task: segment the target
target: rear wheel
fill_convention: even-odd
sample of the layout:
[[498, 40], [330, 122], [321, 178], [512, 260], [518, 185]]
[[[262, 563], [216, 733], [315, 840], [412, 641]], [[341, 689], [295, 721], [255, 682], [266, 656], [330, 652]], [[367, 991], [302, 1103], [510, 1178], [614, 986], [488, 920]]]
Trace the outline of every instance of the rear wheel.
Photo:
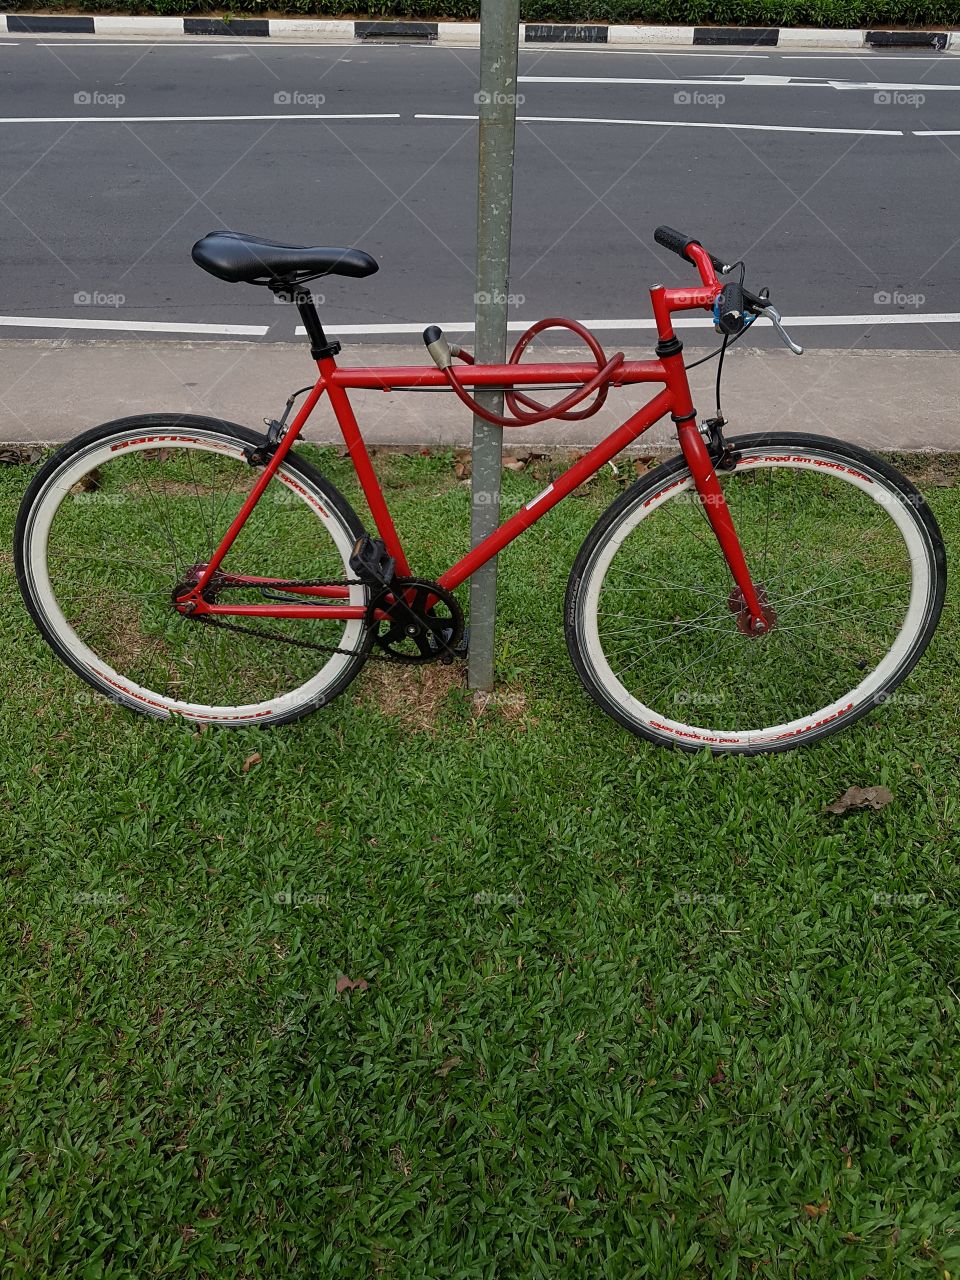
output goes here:
[[[224, 621], [244, 628], [239, 632], [184, 615], [172, 604], [176, 589], [207, 562], [262, 471], [248, 462], [246, 452], [261, 439], [244, 428], [210, 418], [159, 415], [118, 420], [87, 432], [60, 450], [36, 475], [23, 500], [15, 529], [17, 577], [28, 609], [53, 651], [96, 690], [142, 713], [229, 725], [288, 722], [329, 702], [348, 685], [364, 664], [371, 637], [363, 620], [227, 617]], [[344, 581], [351, 578], [349, 556], [363, 526], [346, 501], [320, 473], [291, 451], [269, 483], [220, 568], [225, 572], [289, 580]], [[265, 593], [255, 586], [225, 587], [218, 599], [233, 604], [263, 604]], [[367, 588], [351, 584], [348, 603], [366, 605]]]
[[849, 724], [889, 697], [918, 661], [934, 632], [943, 603], [946, 575], [942, 536], [921, 494], [892, 467], [866, 451], [828, 438], [783, 433], [748, 436], [731, 442], [740, 455], [735, 470], [717, 473], [770, 627], [754, 635], [684, 459], [677, 457], [633, 486], [603, 514], [581, 548], [569, 577], [564, 624], [571, 658], [588, 692], [608, 714], [632, 731], [663, 745], [730, 753], [774, 752], [811, 742]]

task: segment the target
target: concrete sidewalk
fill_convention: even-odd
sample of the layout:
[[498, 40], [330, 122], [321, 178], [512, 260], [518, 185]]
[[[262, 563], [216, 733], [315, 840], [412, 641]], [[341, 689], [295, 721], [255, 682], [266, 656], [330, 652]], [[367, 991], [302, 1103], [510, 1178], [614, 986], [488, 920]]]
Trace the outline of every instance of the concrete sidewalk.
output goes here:
[[[310, 382], [313, 367], [305, 344], [122, 341], [103, 342], [0, 340], [0, 443], [34, 444], [63, 441], [93, 425], [119, 417], [160, 410], [212, 415], [259, 429], [263, 418], [279, 416], [288, 393]], [[875, 449], [960, 451], [960, 355], [944, 352], [816, 350], [798, 359], [786, 351], [734, 348], [726, 358], [722, 404], [733, 431], [784, 430], [826, 433]], [[471, 418], [450, 394], [353, 392], [353, 403], [369, 445], [405, 448], [457, 448], [470, 445]], [[585, 423], [543, 425], [504, 433], [506, 451], [578, 449], [591, 446], [649, 397], [649, 386], [612, 391], [604, 410]], [[339, 362], [353, 365], [423, 364], [426, 357], [422, 344], [414, 346], [345, 346]], [[702, 417], [712, 414], [715, 362], [691, 373], [695, 402]], [[305, 432], [305, 440], [340, 444], [337, 424], [322, 401]], [[669, 421], [652, 428], [634, 447], [640, 453], [672, 447], [676, 439]], [[556, 358], [582, 358], [582, 349], [556, 352]], [[646, 354], [631, 348], [631, 359]]]

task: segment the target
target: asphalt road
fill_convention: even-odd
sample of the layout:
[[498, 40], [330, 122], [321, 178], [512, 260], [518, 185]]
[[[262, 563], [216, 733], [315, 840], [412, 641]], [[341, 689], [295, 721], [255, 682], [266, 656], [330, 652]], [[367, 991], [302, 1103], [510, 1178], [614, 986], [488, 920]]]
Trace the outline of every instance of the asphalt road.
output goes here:
[[[242, 337], [292, 340], [297, 316], [258, 288], [220, 283], [191, 264], [190, 247], [204, 232], [223, 226], [295, 243], [356, 244], [376, 256], [382, 270], [368, 280], [320, 282], [329, 329], [356, 340], [411, 343], [411, 331], [436, 320], [452, 329], [472, 319], [478, 51], [441, 48], [170, 40], [154, 44], [51, 36], [0, 40], [0, 258], [3, 268], [0, 338], [83, 337], [107, 341], [160, 322], [159, 339]], [[955, 54], [690, 51], [559, 50], [522, 51], [510, 318], [516, 327], [550, 313], [605, 323], [604, 339], [642, 347], [650, 340], [648, 285], [691, 280], [690, 268], [651, 242], [657, 223], [675, 224], [727, 258], [746, 257], [748, 283], [768, 286], [785, 316], [798, 318], [797, 338], [812, 348], [953, 350], [960, 332], [960, 65]], [[692, 342], [713, 340], [705, 327], [689, 331]]]

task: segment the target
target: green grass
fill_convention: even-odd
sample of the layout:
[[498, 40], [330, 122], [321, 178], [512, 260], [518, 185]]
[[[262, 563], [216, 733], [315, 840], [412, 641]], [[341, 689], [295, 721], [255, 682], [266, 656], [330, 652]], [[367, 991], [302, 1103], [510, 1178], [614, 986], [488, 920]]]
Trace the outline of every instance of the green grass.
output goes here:
[[[502, 557], [497, 661], [504, 697], [477, 720], [460, 686], [427, 669], [436, 710], [414, 721], [398, 703], [406, 678], [371, 666], [336, 704], [287, 729], [222, 733], [144, 720], [93, 696], [49, 655], [18, 602], [8, 553], [0, 553], [4, 586], [0, 769], [4, 910], [0, 1270], [11, 1277], [586, 1277], [941, 1277], [960, 1274], [960, 1152], [958, 1148], [958, 625], [954, 592], [933, 645], [898, 701], [817, 747], [768, 758], [723, 759], [666, 752], [627, 736], [586, 701], [567, 660], [560, 613], [565, 577], [578, 545], [617, 484], [608, 476], [540, 523]], [[469, 496], [445, 457], [382, 459], [392, 503], [421, 573], [436, 572], [465, 546]], [[891, 787], [889, 807], [834, 819], [822, 808], [853, 784]], [[3, 547], [29, 471], [0, 468]], [[960, 542], [957, 490], [928, 489], [950, 549]], [[507, 474], [506, 498], [529, 499], [544, 476]], [[346, 489], [346, 464], [327, 453], [322, 465]], [[342, 974], [369, 986], [336, 994]]]

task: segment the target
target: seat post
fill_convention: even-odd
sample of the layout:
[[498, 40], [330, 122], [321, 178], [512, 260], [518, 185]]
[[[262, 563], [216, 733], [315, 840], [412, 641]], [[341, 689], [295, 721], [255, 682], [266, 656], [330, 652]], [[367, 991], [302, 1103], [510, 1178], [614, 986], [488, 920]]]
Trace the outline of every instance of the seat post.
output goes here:
[[342, 350], [339, 341], [328, 341], [323, 329], [311, 292], [299, 286], [295, 286], [288, 294], [296, 304], [311, 344], [311, 357], [317, 361], [337, 355]]

